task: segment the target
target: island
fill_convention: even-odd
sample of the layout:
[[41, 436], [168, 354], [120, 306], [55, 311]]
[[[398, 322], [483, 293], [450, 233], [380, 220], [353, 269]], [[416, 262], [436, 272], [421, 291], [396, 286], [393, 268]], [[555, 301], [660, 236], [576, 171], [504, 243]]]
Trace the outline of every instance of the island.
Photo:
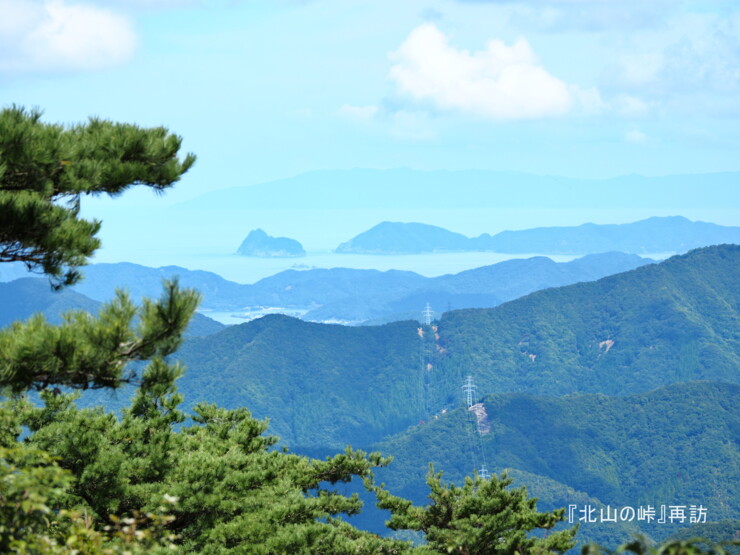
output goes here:
[[418, 223], [403, 223], [386, 221], [379, 224], [348, 241], [339, 245], [335, 250], [336, 253], [371, 254], [415, 254], [439, 252], [458, 252], [468, 250], [469, 239], [464, 235], [449, 231], [441, 227]]
[[301, 257], [306, 255], [305, 251], [301, 243], [293, 239], [284, 237], [272, 237], [258, 227], [257, 229], [251, 231], [241, 244], [236, 253], [243, 256], [260, 257]]

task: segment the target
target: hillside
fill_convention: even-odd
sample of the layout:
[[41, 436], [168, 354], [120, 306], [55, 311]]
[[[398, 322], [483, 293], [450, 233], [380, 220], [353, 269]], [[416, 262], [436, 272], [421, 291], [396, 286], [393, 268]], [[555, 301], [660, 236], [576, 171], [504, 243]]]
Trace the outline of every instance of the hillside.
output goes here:
[[699, 249], [663, 262], [590, 282], [541, 291], [491, 309], [454, 311], [444, 314], [439, 325], [439, 347], [445, 354], [437, 359], [439, 374], [461, 380], [466, 373], [475, 373], [482, 391], [510, 392], [519, 391], [556, 395], [578, 392], [598, 392], [614, 395], [629, 394], [676, 382], [699, 379], [737, 383], [740, 376], [740, 247], [733, 244]]
[[422, 410], [419, 392], [422, 386], [418, 369], [419, 348], [416, 323], [406, 321], [370, 328], [308, 323], [284, 316], [275, 315], [228, 328], [207, 338], [188, 340], [176, 356], [189, 368], [179, 384], [189, 406], [199, 401], [215, 402], [227, 408], [246, 406], [258, 418], [270, 417], [270, 431], [291, 446], [343, 448], [348, 444], [367, 445], [385, 435], [403, 430], [417, 421]]
[[738, 383], [740, 362], [738, 277], [740, 246], [704, 248], [670, 260], [593, 282], [542, 291], [492, 309], [462, 310], [444, 314], [436, 334], [427, 328], [422, 341], [418, 323], [405, 321], [378, 327], [347, 328], [342, 326], [313, 324], [282, 316], [272, 316], [221, 331], [205, 340], [191, 340], [178, 353], [189, 369], [180, 382], [189, 403], [206, 400], [230, 407], [247, 405], [258, 417], [270, 417], [272, 430], [291, 446], [336, 448], [349, 442], [360, 447], [440, 411], [457, 406], [463, 376], [474, 373], [480, 392], [524, 392], [552, 395], [586, 392], [620, 395], [646, 391], [662, 385], [700, 379]]
[[597, 279], [612, 274], [626, 271], [652, 262], [651, 260], [621, 253], [605, 253], [597, 255], [591, 255], [566, 263], [557, 263], [546, 257], [534, 257], [526, 259], [514, 259], [454, 274], [417, 280], [413, 288], [395, 288], [391, 289], [356, 287], [355, 295], [349, 295], [326, 302], [304, 315], [304, 319], [319, 321], [332, 318], [356, 323], [365, 319], [386, 317], [393, 314], [414, 312], [418, 315], [420, 310], [428, 301], [437, 313], [452, 309], [491, 307], [541, 289]]
[[449, 308], [480, 307], [493, 306], [539, 289], [593, 279], [634, 268], [651, 261], [632, 255], [608, 253], [586, 257], [567, 263], [556, 263], [544, 257], [522, 260], [512, 260], [452, 275], [428, 278], [415, 273], [395, 270], [384, 271], [341, 268], [284, 271], [249, 285], [235, 283], [224, 279], [215, 273], [172, 266], [153, 268], [130, 263], [94, 264], [83, 268], [84, 279], [70, 290], [100, 302], [113, 298], [116, 287], [125, 287], [134, 299], [160, 296], [163, 278], [179, 277], [181, 285], [199, 290], [203, 296], [201, 310], [239, 310], [265, 306], [307, 310], [306, 319], [318, 321], [337, 320], [359, 323], [371, 318], [382, 318], [398, 312], [417, 311], [429, 301], [438, 313]]
[[64, 312], [74, 309], [81, 309], [91, 312], [96, 312], [101, 304], [77, 292], [66, 289], [57, 292], [53, 291], [47, 279], [27, 277], [4, 283], [0, 283], [0, 327], [4, 327], [17, 320], [24, 320], [36, 313], [41, 312], [52, 323], [59, 324], [62, 320], [61, 316]]
[[[481, 438], [489, 469], [498, 473], [507, 468], [519, 485], [524, 484], [545, 508], [571, 504], [616, 507], [647, 505], [702, 505], [707, 507], [707, 521], [735, 518], [740, 512], [740, 406], [736, 401], [740, 393], [740, 386], [706, 382], [691, 382], [673, 385], [626, 397], [609, 397], [598, 394], [578, 394], [558, 398], [520, 394], [487, 395], [480, 400], [486, 409], [490, 431]], [[429, 460], [451, 481], [459, 482], [474, 469], [469, 444], [473, 427], [469, 410], [458, 408], [372, 446], [385, 454], [394, 456], [394, 464], [378, 473], [389, 489], [421, 503], [426, 495], [423, 479]], [[641, 526], [642, 530], [655, 537], [665, 537], [689, 523], [682, 523]], [[581, 537], [598, 538], [614, 530], [614, 525], [581, 524]]]

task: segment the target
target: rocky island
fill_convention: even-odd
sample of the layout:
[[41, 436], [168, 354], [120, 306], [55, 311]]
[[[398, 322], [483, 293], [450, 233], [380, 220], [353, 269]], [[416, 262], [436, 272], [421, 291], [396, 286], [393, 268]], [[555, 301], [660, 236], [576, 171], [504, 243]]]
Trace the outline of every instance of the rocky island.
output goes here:
[[237, 250], [237, 254], [244, 256], [261, 257], [302, 257], [306, 254], [301, 243], [293, 239], [284, 237], [272, 237], [259, 228], [250, 232]]

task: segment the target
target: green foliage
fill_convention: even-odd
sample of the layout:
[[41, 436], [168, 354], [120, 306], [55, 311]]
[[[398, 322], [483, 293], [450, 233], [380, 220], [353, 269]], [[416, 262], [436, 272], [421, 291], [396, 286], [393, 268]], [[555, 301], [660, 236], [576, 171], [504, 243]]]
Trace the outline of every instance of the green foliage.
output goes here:
[[653, 546], [643, 536], [621, 545], [614, 552], [594, 544], [584, 546], [581, 551], [582, 555], [614, 555], [622, 553], [632, 553], [636, 555], [729, 555], [734, 546], [740, 546], [740, 541], [734, 540], [727, 542], [714, 543], [703, 538], [693, 538], [685, 540], [671, 540], [657, 546]]
[[[708, 520], [731, 518], [740, 511], [740, 453], [735, 442], [727, 439], [736, 437], [740, 406], [734, 401], [740, 394], [740, 385], [694, 382], [664, 387], [651, 392], [625, 397], [609, 397], [602, 395], [573, 395], [560, 398], [522, 394], [489, 395], [480, 399], [487, 412], [491, 432], [481, 437], [489, 468], [514, 469], [509, 474], [540, 499], [540, 505], [547, 508], [590, 505], [598, 508], [663, 504], [702, 505], [708, 509]], [[428, 462], [433, 461], [453, 481], [462, 480], [472, 469], [470, 452], [465, 448], [465, 437], [470, 433], [471, 421], [468, 411], [462, 408], [441, 415], [429, 422], [375, 444], [370, 447], [394, 458], [394, 464], [377, 472], [378, 476], [397, 494], [420, 504], [426, 494], [423, 482]], [[641, 530], [656, 539], [663, 539], [686, 523], [648, 524], [636, 521], [631, 523], [583, 523], [579, 530], [578, 541], [595, 541], [607, 545], [616, 545]], [[691, 536], [701, 535], [716, 540], [731, 538], [735, 528], [728, 524], [721, 535], [693, 529]]]
[[135, 511], [132, 517], [121, 518], [111, 515], [110, 524], [97, 527], [86, 510], [59, 508], [75, 478], [70, 472], [61, 468], [49, 454], [32, 445], [19, 443], [10, 448], [0, 447], [0, 549], [1, 553], [69, 554], [153, 553], [156, 548], [173, 546], [174, 534], [165, 528], [174, 518], [168, 514], [167, 499], [163, 505], [146, 514]]
[[145, 299], [140, 307], [136, 307], [124, 292], [119, 292], [114, 300], [103, 305], [96, 319], [84, 311], [73, 311], [66, 314], [62, 326], [50, 325], [42, 315], [37, 314], [25, 322], [16, 322], [0, 331], [0, 387], [8, 387], [17, 392], [32, 388], [42, 389], [51, 385], [62, 385], [82, 388], [117, 387], [124, 381], [131, 381], [136, 375], [126, 366], [132, 362], [164, 357], [173, 353], [182, 341], [181, 336], [197, 306], [199, 295], [191, 290], [182, 290], [175, 281], [166, 283], [162, 297], [156, 301]]
[[381, 487], [374, 486], [370, 479], [368, 485], [378, 496], [378, 507], [390, 510], [392, 515], [387, 524], [393, 530], [421, 531], [425, 533], [429, 553], [452, 553], [467, 555], [480, 553], [493, 554], [525, 553], [529, 554], [562, 553], [575, 545], [574, 537], [577, 529], [553, 532], [539, 538], [528, 534], [534, 530], [551, 530], [556, 524], [564, 519], [564, 509], [542, 513], [536, 510], [536, 499], [528, 497], [525, 488], [507, 489], [513, 480], [504, 475], [487, 479], [466, 477], [463, 487], [442, 483], [442, 473], [436, 473], [431, 465], [426, 480], [431, 492], [429, 496], [431, 504], [423, 507], [415, 506], [409, 501], [391, 494]]
[[181, 161], [176, 157], [182, 140], [163, 128], [142, 129], [134, 125], [117, 123], [93, 118], [87, 123], [67, 127], [43, 123], [40, 112], [14, 107], [0, 111], [0, 212], [3, 216], [0, 226], [0, 262], [21, 261], [30, 269], [42, 272], [52, 277], [58, 286], [74, 283], [81, 277], [77, 270], [99, 246], [100, 242], [95, 236], [101, 223], [78, 218], [80, 195], [106, 193], [112, 195], [120, 194], [132, 185], [145, 185], [159, 192], [174, 183], [196, 160], [190, 153]]
[[71, 481], [71, 475], [55, 464], [50, 456], [37, 448], [16, 445], [0, 448], [0, 553], [23, 553], [35, 551], [51, 553], [57, 544], [56, 534], [51, 525], [55, 518], [51, 507]]
[[[335, 517], [358, 513], [362, 505], [357, 496], [344, 496], [331, 485], [349, 481], [353, 476], [368, 477], [372, 468], [389, 463], [378, 455], [349, 450], [322, 461], [270, 449], [277, 439], [263, 435], [268, 425], [253, 418], [246, 409], [228, 410], [205, 404], [196, 407], [192, 426], [180, 427], [186, 417], [177, 408], [182, 400], [173, 383], [183, 370], [159, 358], [152, 361], [143, 374], [142, 383], [130, 407], [120, 419], [99, 409], [77, 409], [73, 396], [42, 392], [43, 407], [35, 408], [17, 399], [0, 411], [7, 439], [26, 425], [32, 433], [22, 446], [55, 459], [53, 479], [64, 480], [55, 491], [39, 479], [31, 483], [41, 491], [54, 493], [35, 528], [23, 523], [16, 525], [36, 537], [53, 528], [54, 520], [42, 520], [45, 513], [88, 514], [89, 527], [110, 543], [133, 541], [141, 548], [145, 539], [160, 543], [173, 542], [184, 552], [218, 553], [231, 551], [257, 553], [312, 552], [339, 553], [391, 553], [408, 548], [406, 543], [383, 539], [357, 530]], [[161, 513], [164, 501], [178, 500], [165, 519]]]
[[[699, 537], [711, 542], [724, 544], [727, 550], [730, 555], [740, 555], [740, 520], [736, 519], [725, 519], [712, 522], [695, 524], [674, 533], [670, 536], [670, 540], [688, 540]], [[728, 544], [728, 540], [734, 540], [733, 544]]]

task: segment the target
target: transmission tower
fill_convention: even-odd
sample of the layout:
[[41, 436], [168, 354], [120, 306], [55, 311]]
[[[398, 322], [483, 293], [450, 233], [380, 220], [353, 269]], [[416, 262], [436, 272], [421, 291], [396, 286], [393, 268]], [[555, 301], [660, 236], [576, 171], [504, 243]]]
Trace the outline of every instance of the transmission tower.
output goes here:
[[477, 393], [477, 388], [473, 381], [473, 377], [468, 375], [462, 387], [465, 397], [467, 407], [470, 414], [470, 426], [468, 426], [468, 433], [473, 463], [479, 477], [483, 479], [490, 479], [491, 475], [488, 469], [481, 435], [481, 431], [478, 424], [478, 416], [474, 410], [471, 410], [475, 404]]
[[485, 463], [483, 463], [478, 473], [478, 475], [481, 479], [485, 479], [486, 480], [490, 479], [490, 474]]
[[466, 403], [468, 408], [472, 407], [474, 403], [474, 399], [477, 393], [477, 388], [473, 382], [473, 379], [471, 375], [468, 375], [465, 383], [462, 388], [466, 396]]
[[425, 325], [429, 326], [433, 320], [434, 312], [431, 308], [429, 303], [427, 303], [425, 308], [422, 313], [424, 320]]

